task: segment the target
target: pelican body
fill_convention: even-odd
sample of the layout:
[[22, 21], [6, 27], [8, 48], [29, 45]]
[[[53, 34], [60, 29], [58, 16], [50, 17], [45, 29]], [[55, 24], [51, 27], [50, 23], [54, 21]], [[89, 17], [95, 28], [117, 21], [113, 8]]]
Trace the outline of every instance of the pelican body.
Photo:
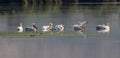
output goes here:
[[107, 25], [103, 24], [104, 25], [98, 25], [96, 28], [97, 31], [100, 32], [109, 32], [110, 30], [110, 26], [108, 22]]
[[58, 25], [55, 26], [56, 31], [60, 32], [64, 32], [64, 25], [62, 24]]
[[19, 32], [23, 32], [23, 26], [21, 22], [17, 28], [18, 33]]
[[86, 29], [85, 28], [83, 25], [89, 22], [85, 21], [82, 21], [84, 22], [79, 22], [79, 24], [77, 24], [73, 25], [73, 27], [74, 31], [78, 31], [82, 32]]
[[28, 32], [36, 32], [38, 28], [37, 27], [34, 22], [32, 26], [33, 27], [29, 27], [25, 28], [25, 31]]
[[45, 32], [51, 32], [49, 31], [54, 32], [63, 32], [64, 30], [64, 25], [62, 24], [54, 26], [53, 23], [50, 23], [50, 24], [42, 27], [42, 31]]
[[43, 32], [48, 32], [49, 30], [49, 26], [43, 26], [42, 29]]
[[74, 31], [84, 31], [85, 29], [85, 27], [77, 25], [74, 25]]

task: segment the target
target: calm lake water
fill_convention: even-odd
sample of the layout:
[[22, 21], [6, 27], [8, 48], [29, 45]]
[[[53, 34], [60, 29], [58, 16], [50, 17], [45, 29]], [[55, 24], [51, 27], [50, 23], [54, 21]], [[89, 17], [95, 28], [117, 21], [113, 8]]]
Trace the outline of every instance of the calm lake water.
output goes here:
[[[65, 25], [65, 33], [76, 33], [78, 32], [74, 32], [72, 28], [73, 24], [79, 23], [77, 22], [80, 21], [88, 21], [88, 24], [85, 25], [86, 29], [83, 33], [82, 36], [76, 37], [68, 37], [70, 36], [62, 37], [41, 37], [23, 38], [12, 38], [0, 37], [0, 58], [120, 58], [120, 35], [119, 37], [120, 31], [119, 32], [120, 28], [120, 5], [80, 5], [75, 4], [71, 5], [56, 5], [36, 6], [25, 7], [24, 5], [23, 7], [17, 6], [4, 6], [0, 7], [0, 32], [17, 32], [16, 28], [21, 21], [23, 23], [24, 27], [31, 26], [33, 22], [36, 23], [36, 24], [39, 28], [38, 32], [42, 32], [41, 31], [42, 26], [47, 25], [51, 22], [52, 22], [55, 24], [61, 24], [61, 23]], [[98, 24], [103, 24], [107, 22], [109, 22], [111, 26], [111, 29], [109, 33], [98, 33], [95, 28]]]

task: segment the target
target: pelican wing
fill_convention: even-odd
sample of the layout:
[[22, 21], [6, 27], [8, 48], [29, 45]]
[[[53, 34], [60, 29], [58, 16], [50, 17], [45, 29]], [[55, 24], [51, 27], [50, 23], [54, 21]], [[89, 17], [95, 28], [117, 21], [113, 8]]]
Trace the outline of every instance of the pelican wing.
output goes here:
[[88, 22], [86, 21], [82, 21], [84, 22], [80, 22], [80, 26], [82, 26]]
[[29, 32], [33, 32], [34, 30], [30, 27], [28, 27], [24, 29], [26, 30], [24, 31]]

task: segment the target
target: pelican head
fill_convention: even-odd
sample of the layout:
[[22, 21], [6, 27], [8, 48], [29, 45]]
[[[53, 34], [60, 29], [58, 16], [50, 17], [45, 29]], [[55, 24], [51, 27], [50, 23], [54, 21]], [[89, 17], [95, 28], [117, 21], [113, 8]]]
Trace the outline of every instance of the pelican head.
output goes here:
[[22, 22], [21, 24], [20, 22], [20, 26], [23, 26]]
[[49, 26], [53, 26], [54, 25], [51, 21], [49, 25]]
[[32, 24], [35, 25], [35, 23]]
[[110, 23], [108, 22], [105, 24], [108, 26], [110, 26]]
[[52, 22], [49, 24], [49, 29], [48, 27], [49, 30], [53, 29], [54, 25]]
[[64, 27], [64, 25], [62, 24], [60, 25]]

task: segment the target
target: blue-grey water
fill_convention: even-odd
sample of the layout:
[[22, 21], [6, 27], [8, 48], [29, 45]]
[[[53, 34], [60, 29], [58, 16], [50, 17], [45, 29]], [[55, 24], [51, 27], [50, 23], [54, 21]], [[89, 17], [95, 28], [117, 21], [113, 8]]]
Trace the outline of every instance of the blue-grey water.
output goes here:
[[[77, 22], [80, 21], [88, 21], [88, 24], [85, 25], [86, 29], [83, 33], [82, 36], [74, 37], [65, 36], [57, 37], [43, 37], [21, 38], [15, 38], [9, 37], [11, 38], [5, 37], [0, 37], [0, 58], [120, 58], [120, 35], [119, 37], [120, 31], [120, 20], [119, 22], [120, 16], [120, 10], [119, 5], [101, 5], [97, 6], [93, 5], [88, 6], [84, 5], [85, 6], [75, 5], [62, 5], [63, 6], [59, 5], [55, 6], [49, 6], [43, 7], [43, 6], [27, 8], [28, 7], [18, 10], [19, 8], [20, 7], [16, 7], [17, 9], [13, 9], [5, 7], [0, 8], [2, 10], [0, 14], [0, 32], [17, 32], [16, 28], [21, 21], [23, 23], [24, 27], [31, 26], [34, 21], [39, 28], [40, 29], [36, 32], [41, 32], [41, 28], [43, 25], [47, 25], [51, 22], [53, 22], [55, 24], [61, 24], [61, 23], [65, 25], [65, 33], [76, 33], [78, 32], [74, 32], [72, 28], [73, 24], [79, 23]], [[110, 32], [106, 33], [98, 33], [95, 28], [98, 24], [103, 24], [107, 22], [109, 22], [111, 26], [111, 28]]]

